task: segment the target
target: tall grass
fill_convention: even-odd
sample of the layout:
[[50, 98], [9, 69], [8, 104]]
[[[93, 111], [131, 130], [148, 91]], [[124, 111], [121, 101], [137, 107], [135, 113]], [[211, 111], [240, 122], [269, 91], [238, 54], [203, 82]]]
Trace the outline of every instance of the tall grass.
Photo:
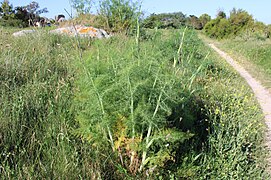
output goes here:
[[[72, 50], [73, 43], [70, 40], [44, 34], [39, 34], [28, 37], [17, 39], [9, 38], [9, 43], [10, 47], [6, 47], [1, 54], [1, 65], [0, 69], [1, 79], [0, 87], [1, 95], [0, 105], [1, 117], [1, 139], [0, 143], [1, 153], [1, 176], [5, 178], [36, 178], [45, 177], [56, 178], [74, 177], [74, 173], [81, 174], [73, 168], [78, 165], [78, 152], [76, 152], [76, 143], [69, 137], [69, 130], [74, 126], [73, 117], [70, 107], [72, 103], [73, 90], [74, 72], [71, 67], [72, 61], [77, 60], [76, 55], [77, 51]], [[1, 36], [5, 39], [4, 35]]]
[[[177, 179], [264, 179], [268, 177], [265, 171], [265, 151], [262, 144], [264, 128], [259, 109], [251, 92], [235, 73], [218, 59], [197, 37], [193, 30], [169, 30], [147, 32], [149, 37], [131, 37], [117, 35], [108, 39], [91, 41], [80, 39], [80, 48], [75, 39], [43, 33], [15, 39], [3, 33], [1, 34], [0, 77], [0, 170], [2, 178], [25, 179], [40, 179], [44, 178], [61, 179], [140, 179], [152, 178]], [[83, 50], [83, 57], [78, 56]]]

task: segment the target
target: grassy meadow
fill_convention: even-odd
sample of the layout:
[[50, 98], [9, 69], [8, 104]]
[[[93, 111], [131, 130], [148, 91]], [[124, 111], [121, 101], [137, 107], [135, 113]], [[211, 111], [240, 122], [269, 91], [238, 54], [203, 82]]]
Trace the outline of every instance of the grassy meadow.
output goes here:
[[250, 89], [240, 77], [199, 39], [195, 31], [187, 28], [176, 30], [148, 30], [139, 36], [128, 36], [117, 34], [111, 38], [98, 40], [70, 38], [65, 36], [49, 35], [46, 31], [15, 39], [11, 34], [15, 29], [0, 28], [0, 35], [0, 176], [4, 179], [169, 179], [267, 179], [269, 176], [266, 171], [267, 162], [265, 160], [267, 152], [264, 146], [264, 135], [265, 127], [260, 109]]
[[271, 50], [270, 46], [271, 42], [270, 39], [252, 39], [245, 40], [238, 38], [237, 38], [233, 40], [227, 40], [221, 41], [220, 46], [226, 50], [249, 71], [252, 75], [260, 80], [267, 88], [271, 89], [271, 60], [270, 62]]

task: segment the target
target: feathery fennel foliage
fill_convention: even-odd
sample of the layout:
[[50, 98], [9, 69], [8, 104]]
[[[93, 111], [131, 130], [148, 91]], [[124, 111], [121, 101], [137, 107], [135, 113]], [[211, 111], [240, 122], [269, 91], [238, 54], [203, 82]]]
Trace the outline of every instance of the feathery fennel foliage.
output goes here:
[[[83, 62], [78, 63], [78, 67], [85, 70], [80, 72], [75, 85], [81, 88], [76, 92], [74, 103], [79, 109], [75, 118], [79, 125], [74, 134], [88, 144], [90, 149], [95, 151], [95, 163], [102, 171], [110, 173], [103, 177], [127, 178], [131, 176], [140, 177], [150, 176], [196, 178], [199, 174], [201, 178], [230, 177], [236, 178], [244, 176], [245, 171], [252, 173], [244, 177], [266, 177], [263, 170], [265, 165], [257, 167], [258, 161], [264, 154], [261, 144], [263, 135], [258, 132], [256, 139], [252, 132], [245, 134], [247, 128], [254, 124], [255, 129], [263, 131], [260, 115], [246, 112], [259, 111], [258, 106], [251, 106], [250, 110], [246, 108], [246, 104], [250, 104], [251, 96], [244, 90], [235, 96], [228, 96], [224, 99], [224, 95], [238, 92], [236, 84], [240, 84], [240, 80], [229, 82], [228, 86], [235, 84], [234, 89], [226, 88], [227, 83], [222, 82], [237, 78], [235, 74], [225, 69], [225, 65], [215, 65], [212, 60], [215, 56], [203, 51], [206, 49], [193, 32], [187, 28], [180, 31], [154, 31], [151, 37], [140, 43], [140, 52], [136, 48], [136, 44], [133, 39], [121, 36], [104, 41], [96, 41], [92, 46], [93, 51], [86, 55]], [[233, 161], [227, 159], [224, 155], [227, 148], [231, 149], [227, 156]], [[233, 110], [237, 107], [241, 109], [238, 114]], [[218, 168], [225, 164], [224, 171]], [[232, 133], [233, 137], [228, 134], [228, 130]], [[243, 122], [243, 118], [251, 120]], [[231, 174], [226, 175], [230, 170]], [[213, 165], [215, 169], [210, 169]]]
[[[137, 38], [118, 35], [109, 39], [92, 41], [50, 35], [42, 33], [16, 39], [4, 33], [2, 28], [0, 32], [1, 37], [0, 72], [0, 174], [5, 179], [114, 179], [144, 179], [148, 178], [181, 179], [268, 179], [265, 170], [263, 139], [264, 128], [260, 112], [250, 91], [240, 78], [224, 64], [199, 40], [192, 30], [160, 30], [148, 31]], [[82, 51], [83, 59], [78, 58]]]

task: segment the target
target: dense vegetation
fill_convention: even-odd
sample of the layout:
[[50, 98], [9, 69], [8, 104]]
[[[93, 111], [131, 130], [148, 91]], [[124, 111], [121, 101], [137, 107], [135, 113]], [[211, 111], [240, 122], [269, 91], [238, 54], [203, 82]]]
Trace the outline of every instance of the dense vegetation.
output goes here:
[[[205, 47], [192, 30], [155, 31], [150, 33], [147, 39], [141, 39], [139, 44], [133, 37], [118, 36], [105, 40], [89, 41], [81, 39], [78, 47], [75, 39], [49, 35], [45, 33], [14, 39], [8, 35], [6, 29], [1, 29], [1, 36], [1, 89], [0, 112], [1, 117], [0, 136], [1, 161], [0, 170], [4, 178], [94, 178], [144, 178], [148, 177], [181, 178], [254, 178], [266, 178], [263, 145], [263, 125], [260, 110], [255, 104], [253, 97], [241, 80], [211, 54], [207, 54]], [[78, 56], [83, 50], [83, 57]]]
[[[0, 175], [6, 179], [148, 179], [267, 179], [264, 142], [264, 132], [265, 128], [261, 111], [247, 85], [202, 42], [192, 28], [180, 27], [171, 30], [155, 29], [140, 30], [140, 8], [130, 0], [114, 1], [101, 3], [100, 22], [102, 27], [107, 21], [107, 27], [115, 32], [124, 32], [107, 39], [98, 40], [74, 38], [48, 34], [45, 29], [17, 39], [10, 34], [17, 29], [1, 28], [0, 35], [0, 159]], [[201, 18], [203, 24], [208, 22], [208, 14]], [[84, 6], [77, 6], [84, 12], [89, 9]], [[117, 17], [115, 12], [121, 12]]]
[[13, 9], [13, 5], [7, 0], [3, 0], [1, 3], [0, 12], [0, 25], [3, 26], [22, 27], [26, 27], [30, 25], [34, 25], [34, 22], [40, 20], [40, 14], [49, 12], [48, 11], [47, 8], [44, 8], [40, 9], [40, 7], [38, 3], [34, 1], [27, 5], [23, 6], [18, 6], [14, 8]]
[[177, 12], [175, 13], [166, 13], [156, 14], [152, 14], [143, 20], [142, 25], [144, 28], [148, 28], [155, 29], [153, 28], [164, 29], [176, 29], [187, 26], [195, 29], [200, 30], [205, 26], [205, 24], [211, 20], [211, 18], [208, 14], [204, 14], [202, 15], [198, 18], [197, 16], [193, 15], [187, 16], [181, 12]]
[[254, 17], [244, 10], [240, 9], [236, 9], [234, 8], [230, 13], [230, 15], [227, 19], [226, 15], [223, 11], [219, 11], [216, 18], [210, 21], [204, 26], [204, 30], [205, 34], [212, 38], [221, 39], [234, 38], [238, 36], [246, 39], [255, 36], [253, 37], [264, 38], [268, 38], [270, 37], [271, 29], [269, 25], [266, 25], [253, 19], [253, 18]]

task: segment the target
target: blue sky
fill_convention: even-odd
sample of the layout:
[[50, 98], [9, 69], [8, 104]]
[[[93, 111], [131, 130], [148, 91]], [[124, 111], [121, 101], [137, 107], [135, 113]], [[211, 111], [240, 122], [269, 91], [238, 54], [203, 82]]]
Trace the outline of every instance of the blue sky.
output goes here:
[[[152, 13], [171, 12], [178, 12], [180, 11], [188, 15], [194, 15], [199, 16], [204, 13], [206, 13], [214, 17], [219, 9], [224, 10], [228, 15], [230, 10], [235, 7], [236, 8], [240, 8], [245, 10], [252, 14], [254, 18], [267, 24], [271, 24], [271, 13], [270, 9], [271, 5], [271, 0], [260, 0], [256, 1], [250, 0], [251, 1], [245, 0], [143, 0], [143, 5], [142, 9], [148, 14]], [[44, 16], [51, 17], [51, 18], [58, 14], [63, 14], [67, 16], [64, 10], [65, 7], [70, 13], [71, 8], [68, 0], [35, 0], [40, 4], [40, 8], [47, 7], [50, 12]], [[20, 5], [25, 5], [29, 4], [32, 0], [10, 0], [14, 7]]]

